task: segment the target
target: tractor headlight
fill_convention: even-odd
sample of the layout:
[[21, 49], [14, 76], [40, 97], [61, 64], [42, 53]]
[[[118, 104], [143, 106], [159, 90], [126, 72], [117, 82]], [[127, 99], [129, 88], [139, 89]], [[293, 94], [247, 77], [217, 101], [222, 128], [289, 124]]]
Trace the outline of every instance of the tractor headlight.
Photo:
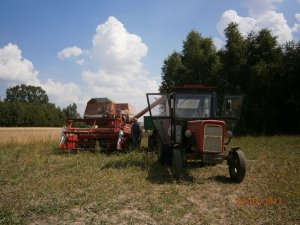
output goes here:
[[229, 130], [226, 132], [226, 137], [229, 138], [231, 138], [233, 136], [233, 132]]
[[223, 144], [228, 145], [229, 144], [233, 135], [232, 131], [229, 130], [227, 131], [225, 136], [227, 137], [225, 138], [228, 138], [227, 142]]
[[190, 130], [186, 130], [185, 132], [185, 136], [188, 138], [192, 137], [193, 136], [193, 132]]

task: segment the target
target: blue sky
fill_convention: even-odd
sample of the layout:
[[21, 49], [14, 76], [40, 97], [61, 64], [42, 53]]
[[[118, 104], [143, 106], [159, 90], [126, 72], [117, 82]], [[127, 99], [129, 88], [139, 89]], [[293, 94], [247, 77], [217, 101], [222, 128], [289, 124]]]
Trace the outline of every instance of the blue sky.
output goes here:
[[145, 92], [156, 92], [160, 83], [163, 60], [174, 50], [181, 51], [183, 42], [189, 32], [193, 29], [199, 31], [203, 36], [213, 38], [218, 49], [224, 42], [222, 31], [230, 21], [236, 21], [240, 26], [241, 32], [245, 35], [252, 30], [257, 31], [265, 27], [270, 28], [281, 44], [291, 40], [299, 40], [300, 34], [300, 0], [209, 0], [157, 0], [149, 1], [127, 0], [112, 0], [108, 1], [96, 0], [81, 1], [77, 0], [0, 0], [0, 93], [2, 100], [5, 96], [5, 90], [12, 85], [23, 83], [40, 86], [47, 91], [51, 102], [63, 107], [75, 102], [82, 114], [87, 100], [92, 97], [108, 97], [118, 102], [129, 102], [135, 105], [138, 110], [146, 106]]

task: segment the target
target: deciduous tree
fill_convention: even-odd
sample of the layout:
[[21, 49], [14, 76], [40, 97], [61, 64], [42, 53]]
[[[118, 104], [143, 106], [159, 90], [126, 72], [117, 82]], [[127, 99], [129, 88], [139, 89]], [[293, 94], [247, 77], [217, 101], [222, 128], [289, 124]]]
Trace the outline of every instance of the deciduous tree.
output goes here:
[[5, 101], [12, 102], [16, 102], [35, 103], [41, 103], [41, 104], [50, 102], [49, 101], [49, 99], [46, 93], [41, 87], [37, 86], [26, 85], [22, 84], [23, 85], [17, 85], [6, 90], [6, 97]]

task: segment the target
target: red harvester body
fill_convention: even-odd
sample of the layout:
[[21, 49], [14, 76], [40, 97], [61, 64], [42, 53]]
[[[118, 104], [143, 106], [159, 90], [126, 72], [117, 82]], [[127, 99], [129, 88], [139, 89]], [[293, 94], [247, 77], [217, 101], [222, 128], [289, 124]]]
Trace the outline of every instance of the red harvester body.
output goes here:
[[62, 149], [68, 150], [79, 149], [95, 149], [97, 141], [102, 149], [127, 149], [131, 147], [133, 143], [133, 129], [134, 119], [137, 119], [143, 115], [148, 111], [148, 107], [143, 110], [134, 116], [133, 107], [127, 103], [116, 103], [106, 98], [93, 98], [88, 101], [85, 111], [83, 119], [68, 119], [65, 126], [62, 131], [61, 140], [59, 146]]

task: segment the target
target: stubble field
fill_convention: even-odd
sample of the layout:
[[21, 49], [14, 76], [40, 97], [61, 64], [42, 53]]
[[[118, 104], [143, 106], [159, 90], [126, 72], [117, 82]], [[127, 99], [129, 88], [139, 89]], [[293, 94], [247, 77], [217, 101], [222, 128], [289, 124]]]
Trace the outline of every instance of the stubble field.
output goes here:
[[[240, 137], [233, 140], [231, 145], [240, 145], [245, 153], [247, 160], [247, 171], [245, 180], [239, 184], [232, 183], [229, 178], [227, 163], [213, 167], [200, 167], [194, 164], [187, 164], [183, 179], [177, 183], [173, 181], [168, 167], [159, 165], [154, 154], [150, 154], [145, 151], [135, 151], [125, 154], [116, 154], [92, 153], [85, 151], [80, 151], [75, 154], [61, 152], [57, 147], [61, 130], [56, 128], [12, 129], [0, 128], [0, 224], [181, 224], [300, 224], [299, 216], [300, 210], [300, 180], [299, 176], [300, 146], [300, 136], [246, 137]], [[146, 149], [146, 138], [144, 138], [142, 149]]]

